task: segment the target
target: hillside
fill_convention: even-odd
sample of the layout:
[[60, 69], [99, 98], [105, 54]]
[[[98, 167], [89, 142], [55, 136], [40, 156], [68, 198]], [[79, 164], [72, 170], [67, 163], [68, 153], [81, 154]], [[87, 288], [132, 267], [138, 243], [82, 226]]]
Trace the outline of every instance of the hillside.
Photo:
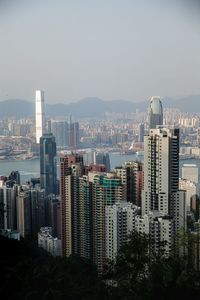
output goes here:
[[[135, 112], [137, 108], [141, 111], [145, 111], [148, 109], [149, 101], [138, 102], [134, 102], [126, 100], [118, 100], [106, 101], [93, 97], [89, 97], [81, 100], [77, 102], [66, 104], [46, 104], [46, 115], [51, 117], [60, 116], [66, 116], [70, 114], [76, 117], [82, 118], [83, 117], [94, 117], [96, 118], [105, 116], [105, 112], [114, 112], [118, 113]], [[0, 117], [34, 117], [35, 108], [33, 103], [25, 100], [15, 99], [3, 101], [0, 102]], [[179, 99], [175, 99], [167, 98], [162, 99], [163, 105], [165, 108], [169, 107], [173, 107], [179, 109], [183, 112], [193, 112], [200, 113], [200, 95], [194, 95]]]

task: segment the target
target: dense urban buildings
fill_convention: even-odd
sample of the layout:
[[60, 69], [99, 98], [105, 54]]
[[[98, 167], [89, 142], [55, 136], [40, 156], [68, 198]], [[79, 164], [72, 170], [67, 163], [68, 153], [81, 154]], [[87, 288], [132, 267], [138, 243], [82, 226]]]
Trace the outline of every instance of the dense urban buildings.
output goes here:
[[52, 228], [50, 227], [41, 227], [39, 232], [38, 233], [38, 246], [42, 248], [51, 254], [51, 255], [56, 256], [61, 256], [61, 240], [57, 239], [59, 238], [54, 238], [52, 235]]
[[118, 251], [123, 245], [126, 241], [128, 236], [131, 232], [136, 230], [136, 224], [135, 217], [140, 213], [139, 208], [131, 203], [121, 201], [111, 205], [106, 205], [105, 208], [105, 244], [106, 258], [111, 260], [115, 259]]
[[80, 135], [79, 122], [76, 122], [72, 123], [71, 118], [70, 116], [70, 120], [68, 123], [66, 120], [60, 121], [62, 120], [49, 120], [48, 123], [48, 132], [51, 132], [55, 136], [56, 142], [57, 147], [61, 149], [63, 148], [76, 149], [80, 146]]
[[[71, 117], [64, 119], [59, 118], [49, 119], [45, 124], [46, 129], [40, 137], [40, 144], [34, 144], [35, 138], [34, 131], [27, 137], [4, 138], [6, 148], [2, 149], [3, 156], [7, 152], [11, 156], [13, 152], [16, 157], [32, 158], [32, 153], [37, 153], [39, 145], [40, 163], [40, 178], [34, 178], [25, 184], [20, 182], [19, 172], [13, 172], [7, 177], [2, 177], [0, 181], [0, 205], [7, 208], [3, 211], [1, 222], [1, 229], [11, 233], [17, 231], [23, 237], [38, 237], [38, 244], [55, 256], [59, 255], [66, 256], [75, 255], [89, 259], [95, 263], [99, 273], [103, 272], [106, 259], [115, 259], [120, 248], [126, 241], [128, 236], [132, 231], [149, 235], [151, 241], [155, 241], [151, 246], [152, 253], [158, 252], [163, 244], [167, 256], [173, 247], [179, 245], [177, 234], [187, 228], [195, 235], [198, 227], [199, 213], [199, 195], [200, 191], [197, 165], [185, 164], [179, 179], [179, 157], [182, 159], [192, 155], [200, 155], [200, 151], [197, 142], [198, 118], [194, 116], [190, 118], [176, 111], [171, 110], [163, 112], [160, 97], [152, 97], [149, 114], [140, 113], [134, 114], [134, 119], [122, 116], [112, 116], [112, 121], [108, 118], [104, 120], [84, 120], [73, 123]], [[127, 155], [126, 160], [117, 164], [111, 170], [110, 153]], [[9, 120], [9, 128], [13, 131], [16, 124], [22, 129], [26, 123], [22, 120], [18, 123]], [[129, 159], [129, 154], [134, 154], [134, 160]], [[24, 144], [30, 150], [22, 150]], [[61, 169], [57, 179], [57, 167]], [[39, 91], [38, 96], [41, 101], [42, 95]], [[170, 119], [173, 113], [174, 120]], [[83, 148], [89, 145], [88, 149]]]

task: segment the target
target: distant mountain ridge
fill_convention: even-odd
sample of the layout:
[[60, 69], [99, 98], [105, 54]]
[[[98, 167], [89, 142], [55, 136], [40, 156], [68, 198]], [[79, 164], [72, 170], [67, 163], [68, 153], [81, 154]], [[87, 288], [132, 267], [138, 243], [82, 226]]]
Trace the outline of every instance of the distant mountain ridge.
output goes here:
[[[101, 99], [93, 97], [88, 97], [90, 98], [85, 98], [77, 102], [66, 104], [46, 104], [46, 115], [51, 117], [60, 116], [66, 116], [71, 114], [75, 117], [103, 117], [105, 114], [105, 112], [114, 112], [118, 113], [135, 112], [137, 108], [141, 111], [147, 111], [149, 105], [149, 101], [138, 102], [134, 102], [126, 100], [119, 100], [105, 101]], [[14, 117], [18, 118], [27, 117], [34, 117], [35, 109], [35, 103], [24, 100], [18, 99], [9, 99], [11, 100], [0, 101], [0, 117]], [[162, 99], [163, 107], [166, 108], [171, 107], [179, 109], [183, 112], [193, 112], [200, 113], [200, 95], [193, 95], [183, 98], [174, 100], [176, 99], [166, 98]]]

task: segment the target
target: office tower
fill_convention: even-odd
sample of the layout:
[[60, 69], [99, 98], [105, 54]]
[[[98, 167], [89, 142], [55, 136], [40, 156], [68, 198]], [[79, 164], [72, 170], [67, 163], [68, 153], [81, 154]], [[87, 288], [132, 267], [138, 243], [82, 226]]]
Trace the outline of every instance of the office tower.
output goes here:
[[44, 105], [44, 92], [40, 90], [36, 90], [35, 97], [35, 105], [36, 103], [35, 109], [35, 113], [36, 131], [36, 142], [38, 145], [40, 141], [40, 137], [45, 133], [45, 122]]
[[105, 244], [106, 258], [114, 260], [118, 251], [123, 245], [127, 240], [127, 236], [134, 230], [135, 232], [135, 218], [139, 211], [138, 207], [130, 203], [126, 202], [117, 202], [114, 204], [109, 206], [109, 205], [105, 206]]
[[80, 142], [79, 131], [79, 124], [78, 122], [72, 123], [71, 124], [71, 119], [70, 117], [70, 122], [68, 128], [68, 143], [69, 147], [73, 148], [77, 148], [78, 147]]
[[95, 164], [104, 164], [106, 168], [106, 171], [109, 172], [110, 170], [110, 162], [109, 153], [99, 152], [97, 153], [96, 154], [96, 159]]
[[56, 194], [57, 189], [56, 184], [57, 177], [56, 176], [57, 165], [56, 158], [56, 146], [55, 137], [51, 134], [53, 133], [45, 133], [40, 139], [40, 182], [41, 188], [45, 190], [47, 194], [52, 194], [50, 193]]
[[55, 136], [56, 142], [57, 147], [63, 147], [68, 146], [68, 123], [65, 121], [52, 121], [51, 124], [51, 133]]
[[143, 143], [144, 141], [144, 133], [145, 135], [144, 127], [144, 123], [140, 123], [142, 124], [139, 124], [139, 129], [138, 142], [139, 142]]
[[154, 129], [159, 125], [163, 125], [163, 112], [162, 103], [160, 99], [160, 97], [154, 97], [156, 96], [152, 97], [150, 101], [149, 116], [149, 127], [150, 129]]
[[185, 228], [186, 224], [185, 194], [185, 192], [179, 190], [179, 129], [158, 128], [156, 129], [151, 129], [148, 136], [145, 136], [144, 143], [144, 189], [142, 192], [142, 215], [148, 214], [151, 212], [159, 213], [163, 216], [169, 216], [173, 219], [175, 232], [182, 228]]
[[198, 183], [199, 180], [198, 179], [199, 174], [198, 173], [198, 168], [196, 164], [184, 164], [182, 168], [182, 178], [185, 179], [186, 179], [193, 182]]
[[96, 164], [96, 151], [94, 150], [92, 150], [88, 152], [83, 155], [84, 161], [84, 165], [87, 166], [91, 165]]

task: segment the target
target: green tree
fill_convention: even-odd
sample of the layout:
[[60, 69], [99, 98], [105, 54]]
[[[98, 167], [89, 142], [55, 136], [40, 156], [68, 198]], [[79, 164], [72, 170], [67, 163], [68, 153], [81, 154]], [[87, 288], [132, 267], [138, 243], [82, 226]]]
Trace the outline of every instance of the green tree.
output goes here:
[[179, 257], [176, 252], [171, 253], [171, 255], [166, 255], [164, 248], [161, 247], [161, 251], [153, 252], [152, 242], [147, 236], [136, 233], [132, 233], [127, 242], [120, 250], [114, 262], [109, 262], [106, 268], [104, 278], [107, 283], [108, 288], [111, 299], [120, 299], [127, 300], [132, 299], [136, 300], [161, 299], [165, 300], [178, 299], [191, 299], [191, 296], [196, 297], [195, 299], [200, 299], [200, 273], [191, 266], [188, 269], [188, 256]]

